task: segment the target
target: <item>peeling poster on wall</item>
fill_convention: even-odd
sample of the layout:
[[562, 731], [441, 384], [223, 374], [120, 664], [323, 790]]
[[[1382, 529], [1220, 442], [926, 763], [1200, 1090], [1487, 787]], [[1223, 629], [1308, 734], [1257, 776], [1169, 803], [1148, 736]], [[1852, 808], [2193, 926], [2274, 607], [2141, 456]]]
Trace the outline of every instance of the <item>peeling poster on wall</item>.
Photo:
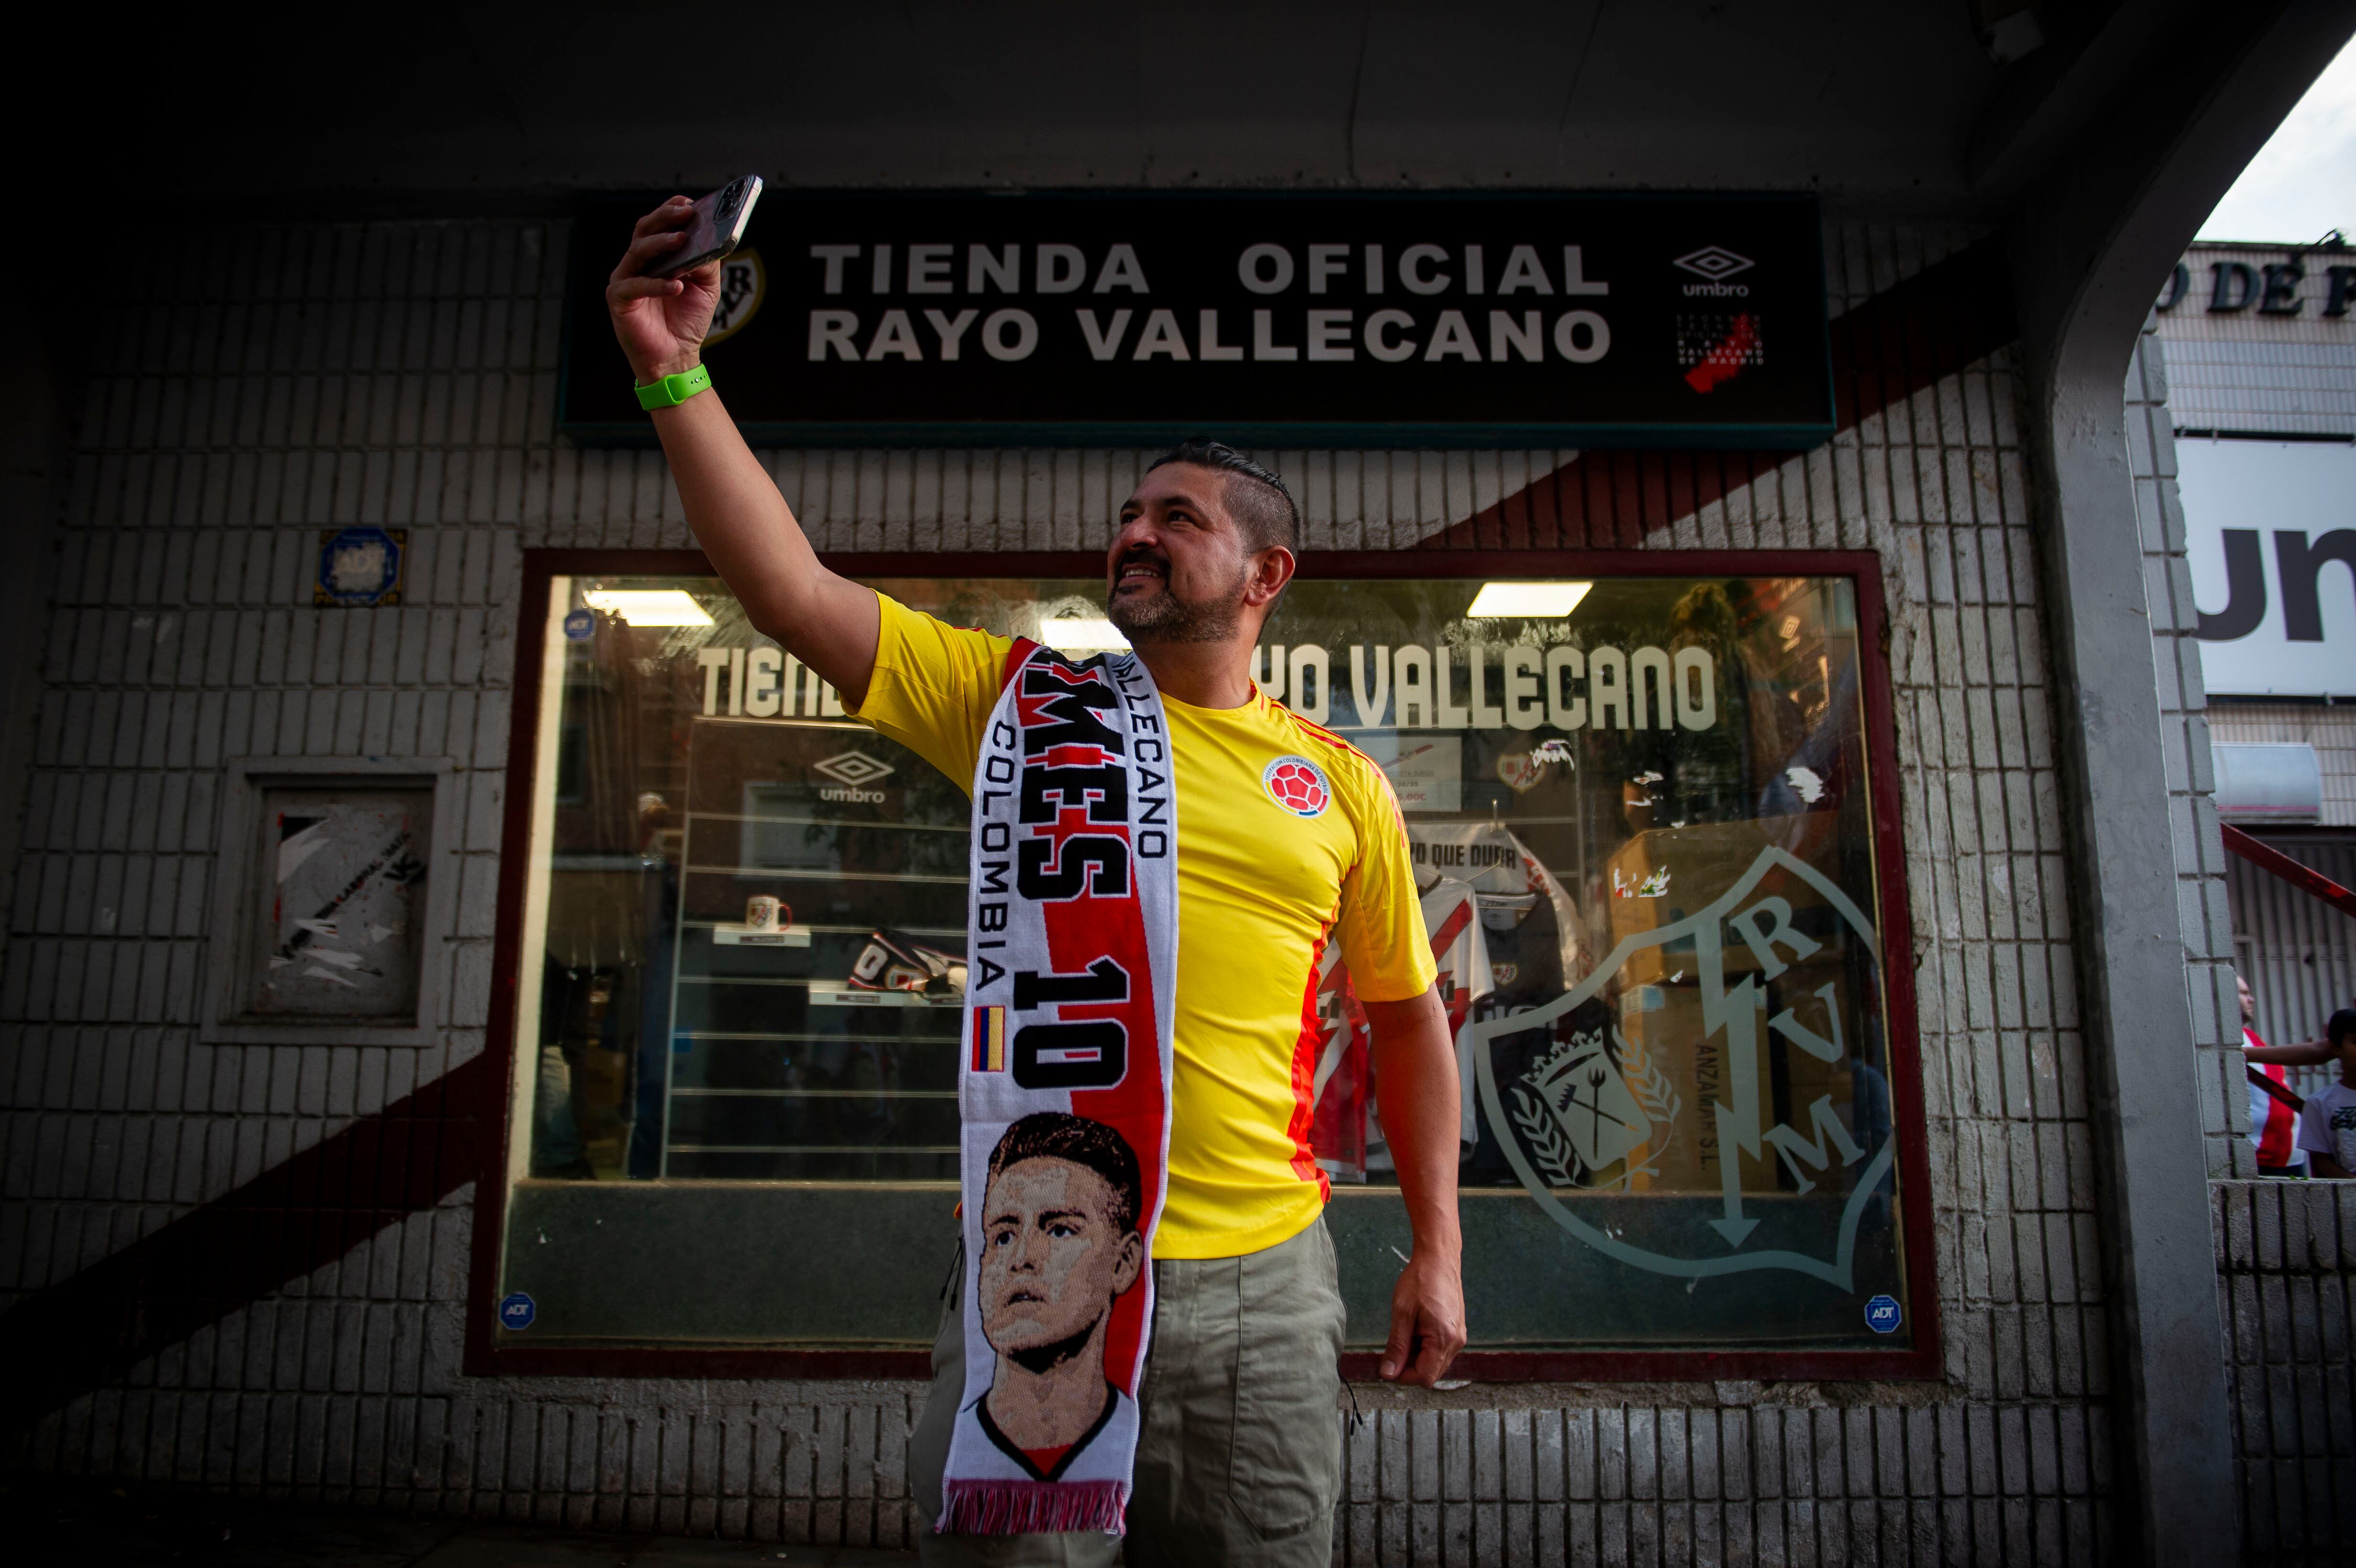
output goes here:
[[346, 790], [289, 787], [267, 791], [262, 828], [259, 930], [251, 967], [249, 1013], [265, 1017], [414, 1021], [419, 988], [420, 926], [423, 916], [432, 795], [426, 790]]

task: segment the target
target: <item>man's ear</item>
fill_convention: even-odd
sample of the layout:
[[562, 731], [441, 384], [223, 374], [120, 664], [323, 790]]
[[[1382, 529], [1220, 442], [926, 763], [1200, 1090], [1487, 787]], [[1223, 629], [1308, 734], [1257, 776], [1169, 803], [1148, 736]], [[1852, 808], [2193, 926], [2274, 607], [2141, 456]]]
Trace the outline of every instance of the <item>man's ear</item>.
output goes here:
[[1133, 1229], [1124, 1232], [1112, 1274], [1112, 1293], [1115, 1296], [1125, 1293], [1135, 1285], [1141, 1273], [1145, 1245], [1144, 1238]]
[[1246, 580], [1244, 603], [1256, 608], [1271, 603], [1295, 574], [1297, 562], [1292, 551], [1283, 546], [1270, 546], [1253, 554]]

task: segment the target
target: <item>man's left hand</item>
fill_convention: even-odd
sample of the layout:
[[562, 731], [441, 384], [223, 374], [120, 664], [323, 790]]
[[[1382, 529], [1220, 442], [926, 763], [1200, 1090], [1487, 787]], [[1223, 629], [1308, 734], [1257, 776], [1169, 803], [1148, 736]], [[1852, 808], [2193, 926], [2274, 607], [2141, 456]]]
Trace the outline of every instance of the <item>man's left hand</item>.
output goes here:
[[1465, 1315], [1461, 1269], [1455, 1256], [1437, 1257], [1419, 1248], [1400, 1274], [1393, 1291], [1390, 1335], [1379, 1367], [1382, 1379], [1427, 1387], [1435, 1385], [1466, 1341]]

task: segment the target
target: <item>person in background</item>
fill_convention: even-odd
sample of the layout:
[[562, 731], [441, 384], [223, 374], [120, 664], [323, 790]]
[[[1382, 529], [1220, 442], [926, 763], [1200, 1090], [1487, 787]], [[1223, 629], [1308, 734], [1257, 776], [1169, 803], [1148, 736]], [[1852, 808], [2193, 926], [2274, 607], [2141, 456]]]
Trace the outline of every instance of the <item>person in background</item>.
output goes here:
[[[2296, 1177], [2305, 1175], [2306, 1157], [2296, 1139], [2297, 1115], [2286, 1102], [2271, 1094], [2254, 1081], [2247, 1084], [2250, 1106], [2250, 1139], [2256, 1147], [2259, 1175], [2269, 1177]], [[2244, 976], [2235, 974], [2245, 1058], [2272, 1082], [2287, 1087], [2284, 1065], [2254, 1029], [2256, 1010], [2254, 994]], [[2289, 1049], [2317, 1052], [2312, 1061], [2329, 1060], [2318, 1047], [2307, 1046]]]
[[2326, 1043], [2339, 1063], [2339, 1081], [2308, 1097], [2299, 1117], [2298, 1147], [2309, 1154], [2312, 1173], [2318, 1178], [2341, 1179], [2356, 1177], [2356, 1009], [2343, 1008], [2332, 1014], [2328, 1023]]

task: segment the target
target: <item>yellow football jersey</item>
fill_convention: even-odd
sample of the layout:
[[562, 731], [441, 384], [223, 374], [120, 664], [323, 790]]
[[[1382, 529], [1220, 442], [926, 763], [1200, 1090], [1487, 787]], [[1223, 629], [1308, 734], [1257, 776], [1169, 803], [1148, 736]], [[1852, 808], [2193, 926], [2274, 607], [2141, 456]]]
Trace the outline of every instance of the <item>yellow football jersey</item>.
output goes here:
[[[1199, 1259], [1244, 1255], [1289, 1240], [1316, 1219], [1329, 1189], [1309, 1147], [1317, 1037], [1316, 974], [1328, 941], [1337, 941], [1361, 998], [1401, 1000], [1426, 990], [1435, 975], [1398, 806], [1377, 766], [1337, 736], [1301, 719], [1255, 688], [1252, 700], [1235, 709], [1205, 709], [1164, 697], [1174, 762], [1179, 913], [1169, 1182], [1154, 1256]], [[969, 790], [983, 731], [1001, 689], [1011, 639], [947, 624], [884, 597], [875, 672], [857, 718], [913, 750]]]

